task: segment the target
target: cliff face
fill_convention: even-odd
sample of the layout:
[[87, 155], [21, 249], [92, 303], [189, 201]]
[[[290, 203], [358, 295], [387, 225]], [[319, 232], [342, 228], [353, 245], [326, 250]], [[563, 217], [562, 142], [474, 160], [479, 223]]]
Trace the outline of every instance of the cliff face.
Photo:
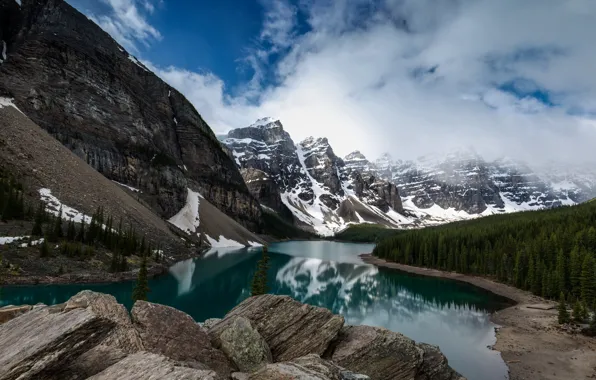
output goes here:
[[14, 102], [24, 113], [97, 170], [110, 179], [139, 188], [147, 195], [146, 201], [164, 218], [170, 218], [184, 206], [188, 187], [192, 184], [201, 194], [219, 209], [253, 230], [260, 229], [261, 208], [249, 192], [235, 164], [224, 151], [209, 127], [190, 103], [177, 91], [169, 86], [128, 53], [94, 23], [62, 0], [23, 0], [21, 7], [13, 0], [0, 0], [0, 54], [4, 42], [6, 46], [6, 57], [0, 65], [0, 95], [14, 97]]

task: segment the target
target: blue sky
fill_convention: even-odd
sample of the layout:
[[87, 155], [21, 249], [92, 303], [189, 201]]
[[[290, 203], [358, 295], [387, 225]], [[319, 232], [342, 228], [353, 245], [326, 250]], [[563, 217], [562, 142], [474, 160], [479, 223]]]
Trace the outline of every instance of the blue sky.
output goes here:
[[528, 160], [573, 160], [596, 161], [596, 74], [596, 55], [591, 36], [596, 35], [596, 3], [592, 0], [248, 0], [68, 0], [74, 6], [86, 14], [162, 78], [185, 94], [217, 133], [248, 125], [264, 115], [279, 118], [296, 141], [311, 135], [327, 137], [339, 155], [358, 149], [374, 160], [384, 150], [399, 158], [412, 158], [425, 153], [471, 146], [488, 156], [509, 155]]

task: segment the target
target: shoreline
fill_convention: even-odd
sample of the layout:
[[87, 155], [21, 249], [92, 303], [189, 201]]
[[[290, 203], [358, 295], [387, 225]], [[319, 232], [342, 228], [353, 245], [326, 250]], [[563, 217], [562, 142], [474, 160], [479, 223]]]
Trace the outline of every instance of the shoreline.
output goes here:
[[542, 379], [547, 380], [575, 380], [596, 378], [596, 340], [579, 334], [572, 334], [561, 329], [558, 325], [556, 303], [534, 295], [526, 291], [482, 277], [473, 276], [452, 272], [446, 272], [434, 269], [415, 267], [386, 261], [368, 254], [361, 254], [361, 258], [365, 263], [379, 267], [420, 275], [449, 279], [467, 283], [511, 300], [515, 304], [491, 314], [490, 320], [499, 327], [495, 328], [496, 342], [490, 349], [499, 351], [503, 360], [508, 367], [510, 380]]

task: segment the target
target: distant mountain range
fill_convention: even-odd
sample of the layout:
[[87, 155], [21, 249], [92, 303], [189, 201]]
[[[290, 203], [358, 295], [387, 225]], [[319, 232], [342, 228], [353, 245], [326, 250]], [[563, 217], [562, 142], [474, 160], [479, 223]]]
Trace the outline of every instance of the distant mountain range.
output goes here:
[[227, 136], [218, 136], [240, 169], [249, 190], [262, 206], [276, 212], [300, 226], [323, 235], [331, 235], [350, 224], [361, 223], [375, 223], [396, 228], [412, 228], [495, 214], [571, 205], [596, 197], [596, 173], [584, 169], [571, 173], [560, 168], [533, 170], [528, 166], [510, 159], [486, 160], [471, 150], [424, 157], [414, 161], [393, 160], [389, 154], [384, 154], [373, 163], [357, 150], [342, 158], [336, 156], [327, 139], [310, 137], [298, 143], [294, 142], [279, 120], [264, 118], [248, 127], [231, 130]]

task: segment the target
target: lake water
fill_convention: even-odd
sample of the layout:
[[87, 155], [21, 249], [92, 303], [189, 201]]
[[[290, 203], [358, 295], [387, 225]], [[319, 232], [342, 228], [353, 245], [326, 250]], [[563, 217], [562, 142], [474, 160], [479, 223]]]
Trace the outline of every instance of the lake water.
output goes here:
[[[486, 348], [495, 342], [494, 326], [489, 319], [490, 313], [504, 306], [502, 298], [467, 284], [448, 280], [411, 275], [396, 271], [380, 269], [362, 263], [357, 255], [372, 251], [372, 245], [316, 241], [297, 241], [271, 244], [269, 248], [270, 257], [269, 285], [271, 293], [289, 295], [302, 302], [327, 308], [345, 317], [347, 324], [358, 325], [362, 324], [383, 327], [403, 334], [417, 341], [438, 345], [447, 357], [451, 365], [470, 380], [499, 380], [507, 378], [507, 369], [498, 352]], [[167, 275], [151, 280], [149, 300], [172, 306], [189, 314], [197, 321], [223, 316], [236, 305], [249, 296], [251, 280], [261, 253], [260, 249], [212, 250], [202, 258], [189, 260], [175, 264]], [[130, 309], [133, 282], [124, 283], [89, 285], [63, 285], [8, 287], [3, 288], [0, 305], [45, 303], [54, 304], [63, 302], [81, 290], [88, 289], [112, 294]]]

